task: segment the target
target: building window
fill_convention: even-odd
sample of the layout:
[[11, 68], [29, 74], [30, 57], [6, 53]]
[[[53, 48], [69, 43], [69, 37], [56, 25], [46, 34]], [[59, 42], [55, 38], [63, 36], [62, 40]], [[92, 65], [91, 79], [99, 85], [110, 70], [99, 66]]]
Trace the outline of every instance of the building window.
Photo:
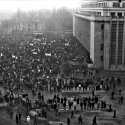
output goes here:
[[104, 48], [104, 44], [101, 44], [101, 50], [102, 52]]
[[122, 18], [122, 13], [118, 13], [118, 17], [121, 18]]
[[101, 17], [101, 12], [99, 14]]
[[120, 7], [120, 1], [119, 3], [117, 2], [113, 2], [113, 7], [116, 7], [114, 8], [119, 7]]
[[111, 17], [115, 17], [115, 13], [111, 13]]
[[103, 31], [104, 27], [104, 24], [101, 24], [101, 28]]
[[101, 56], [101, 63], [103, 60], [103, 56]]

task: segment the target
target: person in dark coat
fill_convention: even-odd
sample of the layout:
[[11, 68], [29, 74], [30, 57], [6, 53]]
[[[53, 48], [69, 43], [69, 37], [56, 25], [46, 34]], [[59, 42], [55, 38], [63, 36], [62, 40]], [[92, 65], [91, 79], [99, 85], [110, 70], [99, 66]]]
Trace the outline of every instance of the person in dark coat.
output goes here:
[[79, 124], [82, 124], [83, 123], [81, 114], [78, 118]]
[[123, 103], [123, 96], [121, 96], [120, 98], [122, 105]]
[[37, 125], [37, 119], [35, 114], [34, 121], [34, 125]]
[[16, 124], [18, 124], [19, 120], [17, 113], [16, 116]]
[[74, 112], [72, 110], [71, 114], [71, 118], [75, 117], [74, 116]]
[[20, 111], [18, 115], [19, 117], [20, 122], [21, 120], [22, 115]]
[[114, 110], [113, 118], [116, 118], [116, 110]]
[[94, 116], [92, 125], [97, 125], [96, 118], [96, 116]]
[[67, 125], [70, 125], [70, 118], [67, 118]]
[[13, 119], [13, 110], [11, 110], [10, 113], [10, 118]]

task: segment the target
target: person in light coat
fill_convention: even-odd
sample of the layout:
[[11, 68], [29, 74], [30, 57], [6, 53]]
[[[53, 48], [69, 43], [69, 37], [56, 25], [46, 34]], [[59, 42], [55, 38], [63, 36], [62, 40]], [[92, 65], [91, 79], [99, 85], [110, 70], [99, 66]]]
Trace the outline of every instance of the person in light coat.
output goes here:
[[30, 116], [27, 116], [27, 124], [30, 124]]

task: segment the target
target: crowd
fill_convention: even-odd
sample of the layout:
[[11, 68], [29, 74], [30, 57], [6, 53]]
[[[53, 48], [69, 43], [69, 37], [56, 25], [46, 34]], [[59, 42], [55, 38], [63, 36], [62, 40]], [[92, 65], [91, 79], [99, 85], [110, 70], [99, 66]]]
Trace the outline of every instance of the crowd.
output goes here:
[[[23, 85], [27, 86], [31, 88], [39, 88], [43, 89], [49, 86], [47, 84], [51, 85], [48, 87], [54, 86], [60, 86], [60, 84], [56, 82], [57, 80], [56, 78], [61, 78], [69, 76], [72, 73], [76, 72], [76, 68], [78, 70], [85, 71], [86, 69], [85, 60], [88, 59], [87, 54], [84, 49], [81, 53], [81, 46], [75, 38], [59, 34], [52, 34], [48, 33], [46, 34], [33, 35], [28, 35], [24, 34], [21, 38], [19, 37], [13, 36], [12, 34], [8, 35], [1, 35], [0, 44], [0, 70], [1, 84], [7, 85], [5, 86], [8, 87], [13, 87], [13, 90], [21, 89]], [[63, 81], [58, 80], [60, 83]]]
[[[41, 116], [47, 118], [47, 110], [54, 110], [57, 116], [61, 106], [65, 111], [67, 106], [70, 111], [72, 109], [77, 110], [78, 105], [82, 110], [93, 109], [107, 109], [107, 105], [106, 100], [101, 100], [95, 95], [94, 90], [110, 90], [111, 86], [115, 87], [116, 84], [121, 82], [120, 78], [116, 79], [112, 78], [108, 78], [104, 80], [103, 78], [95, 78], [95, 73], [89, 71], [87, 67], [87, 61], [90, 61], [87, 52], [83, 49], [79, 49], [82, 47], [78, 41], [74, 37], [63, 34], [53, 34], [48, 33], [44, 34], [31, 35], [24, 34], [19, 36], [21, 37], [13, 36], [13, 34], [5, 35], [5, 34], [0, 36], [0, 85], [5, 88], [5, 94], [0, 93], [0, 103], [6, 102], [9, 106], [9, 110], [10, 118], [13, 118], [13, 105], [19, 104], [24, 106], [27, 110], [26, 116], [28, 116], [27, 119], [28, 123], [30, 121], [30, 117], [28, 115], [30, 110], [35, 110], [38, 116]], [[86, 97], [71, 97], [73, 98], [63, 97], [58, 95], [54, 95], [54, 97], [46, 101], [43, 94], [39, 91], [43, 91], [56, 92], [60, 92], [64, 90], [67, 91], [76, 91], [74, 90], [83, 91], [92, 91], [92, 96]], [[79, 79], [76, 74], [78, 70], [85, 76], [89, 75], [92, 76], [88, 79]], [[35, 98], [33, 99], [30, 98], [28, 93], [24, 92], [25, 87], [32, 91], [32, 96]], [[17, 124], [21, 117], [21, 113], [16, 115]], [[79, 119], [79, 123], [82, 123], [82, 118], [80, 115]], [[112, 109], [111, 105], [109, 105], [108, 110], [111, 111]], [[119, 102], [122, 103], [123, 101], [123, 97]], [[71, 122], [67, 118], [68, 123]], [[73, 111], [72, 114], [73, 117]]]

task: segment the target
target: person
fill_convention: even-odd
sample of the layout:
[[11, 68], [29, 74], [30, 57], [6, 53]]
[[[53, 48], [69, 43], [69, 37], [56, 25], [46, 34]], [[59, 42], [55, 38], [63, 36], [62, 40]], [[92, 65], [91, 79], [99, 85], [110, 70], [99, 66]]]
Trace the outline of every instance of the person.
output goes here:
[[10, 113], [10, 118], [13, 119], [13, 110], [11, 110]]
[[67, 125], [70, 125], [70, 118], [67, 118]]
[[27, 116], [27, 124], [30, 124], [30, 116]]
[[79, 91], [81, 91], [81, 84], [79, 84]]
[[63, 103], [64, 110], [66, 110], [66, 102]]
[[81, 101], [80, 104], [81, 110], [83, 110], [83, 101]]
[[84, 101], [84, 109], [86, 109], [87, 105], [86, 101]]
[[114, 96], [115, 92], [113, 90], [111, 94], [112, 98], [113, 100], [114, 98]]
[[123, 105], [123, 97], [122, 95], [120, 99], [122, 101], [120, 101]]
[[114, 110], [112, 110], [112, 105], [110, 103], [108, 111], [110, 112]]
[[47, 117], [47, 111], [45, 109], [44, 116], [46, 119]]
[[92, 125], [97, 125], [96, 118], [96, 116], [94, 116]]
[[84, 123], [82, 121], [82, 117], [81, 114], [78, 118], [79, 124], [80, 124]]
[[37, 119], [35, 114], [34, 121], [34, 125], [37, 125]]
[[96, 95], [95, 94], [94, 90], [92, 90], [92, 96]]
[[74, 108], [75, 111], [76, 109], [76, 104], [77, 106], [76, 101], [73, 102]]
[[71, 114], [71, 118], [75, 117], [74, 116], [74, 112], [72, 110]]
[[113, 118], [116, 118], [116, 110], [114, 110]]
[[55, 109], [56, 116], [58, 116], [58, 108]]
[[18, 120], [19, 120], [17, 113], [16, 115], [16, 124], [18, 124]]
[[19, 112], [18, 117], [19, 115], [19, 119], [21, 122], [21, 112]]
[[68, 104], [69, 104], [69, 110], [71, 110], [72, 104], [70, 100]]
[[119, 95], [121, 95], [121, 89], [119, 89]]

